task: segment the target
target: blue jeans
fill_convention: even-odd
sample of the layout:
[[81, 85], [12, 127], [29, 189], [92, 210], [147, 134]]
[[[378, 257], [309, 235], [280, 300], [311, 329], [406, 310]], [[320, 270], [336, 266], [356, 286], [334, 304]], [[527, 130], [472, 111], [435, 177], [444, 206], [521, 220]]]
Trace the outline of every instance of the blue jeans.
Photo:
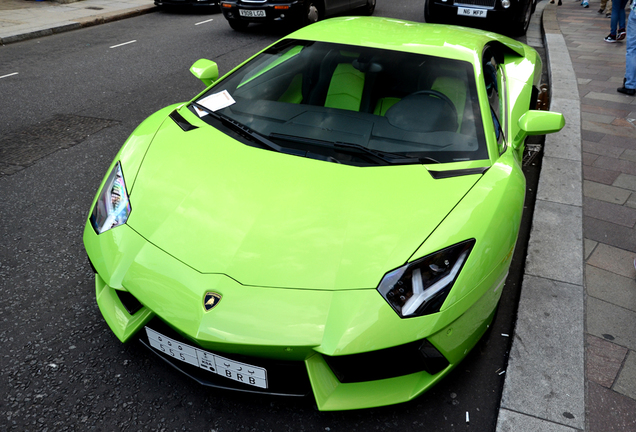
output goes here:
[[625, 28], [625, 16], [626, 18], [625, 10], [628, 0], [617, 0], [612, 2], [611, 25], [610, 34], [617, 36], [617, 30]]
[[626, 58], [625, 87], [631, 89], [636, 89], [636, 11], [632, 10], [629, 15], [628, 28], [626, 38]]

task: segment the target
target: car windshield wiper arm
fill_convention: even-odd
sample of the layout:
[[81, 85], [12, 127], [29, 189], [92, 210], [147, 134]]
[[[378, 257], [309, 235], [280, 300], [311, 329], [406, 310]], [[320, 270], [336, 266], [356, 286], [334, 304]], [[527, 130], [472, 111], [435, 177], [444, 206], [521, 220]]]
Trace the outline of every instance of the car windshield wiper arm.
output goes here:
[[423, 157], [416, 157], [418, 158], [420, 163], [431, 163], [440, 164], [441, 162], [435, 159], [430, 157], [425, 156]]
[[[269, 137], [295, 142], [329, 148], [338, 148], [345, 149], [359, 153], [364, 153], [371, 156], [377, 161], [381, 161], [386, 164], [405, 163], [421, 163], [419, 158], [405, 157], [405, 156], [392, 153], [373, 150], [358, 144], [339, 142], [334, 142], [305, 137], [293, 136], [276, 133], [271, 133]], [[389, 155], [392, 155], [396, 157], [390, 157]]]
[[392, 163], [385, 158], [375, 153], [375, 152], [357, 144], [339, 143], [311, 138], [275, 133], [271, 133], [268, 137], [286, 141], [317, 146], [330, 149], [337, 147], [351, 148], [359, 153], [362, 152], [372, 155], [376, 159], [380, 159], [383, 163]]
[[296, 155], [297, 153], [291, 150], [278, 145], [254, 131], [248, 127], [222, 114], [215, 112], [196, 102], [192, 102], [192, 105], [206, 112], [226, 126], [227, 126], [242, 135], [259, 143], [268, 148], [277, 152]]
[[352, 143], [336, 142], [327, 141], [310, 138], [294, 136], [276, 133], [272, 133], [268, 137], [289, 141], [296, 142], [330, 148], [342, 148], [352, 150], [359, 153], [365, 153], [387, 164], [415, 164], [434, 163], [439, 164], [440, 162], [432, 158], [428, 157], [409, 156], [401, 154], [371, 149], [361, 145]]
[[349, 143], [335, 142], [333, 145], [337, 147], [353, 148], [372, 155], [390, 164], [420, 164], [429, 162], [436, 163], [441, 163], [438, 161], [429, 157], [421, 157], [409, 156], [401, 154], [371, 149], [358, 144]]

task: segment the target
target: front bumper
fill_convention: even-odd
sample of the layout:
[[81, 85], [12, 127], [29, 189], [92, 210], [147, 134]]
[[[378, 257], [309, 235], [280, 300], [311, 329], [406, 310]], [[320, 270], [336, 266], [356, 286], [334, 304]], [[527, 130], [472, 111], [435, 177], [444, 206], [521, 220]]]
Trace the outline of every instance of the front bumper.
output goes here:
[[225, 18], [229, 20], [237, 20], [258, 23], [277, 21], [293, 23], [298, 23], [302, 22], [304, 11], [304, 0], [297, 0], [284, 3], [257, 3], [251, 4], [232, 1], [220, 1], [221, 10]]
[[[490, 324], [501, 293], [505, 274], [486, 280], [474, 290], [479, 296], [467, 296], [443, 312], [419, 318], [400, 319], [375, 289], [340, 291], [295, 290], [244, 286], [224, 275], [199, 273], [150, 244], [126, 224], [97, 235], [88, 223], [83, 234], [86, 250], [96, 271], [96, 295], [99, 309], [112, 330], [122, 342], [138, 338], [174, 367], [205, 385], [271, 394], [300, 396], [312, 391], [320, 410], [348, 410], [395, 404], [413, 399], [434, 385], [456, 366], [477, 342]], [[145, 326], [201, 350], [271, 371], [271, 386], [262, 390], [243, 385], [176, 360], [149, 346]], [[207, 291], [223, 293], [223, 300], [213, 311], [205, 312], [202, 299]]]

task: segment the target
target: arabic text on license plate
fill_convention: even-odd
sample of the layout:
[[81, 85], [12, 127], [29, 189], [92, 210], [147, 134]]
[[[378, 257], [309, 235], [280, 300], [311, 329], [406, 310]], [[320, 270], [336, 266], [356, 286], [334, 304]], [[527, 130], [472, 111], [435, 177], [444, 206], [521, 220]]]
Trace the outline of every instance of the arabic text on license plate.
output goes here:
[[458, 10], [458, 15], [475, 17], [480, 18], [486, 18], [487, 14], [487, 10], [485, 9], [477, 9], [473, 8], [459, 7]]
[[266, 17], [266, 13], [265, 10], [252, 10], [240, 9], [239, 12], [240, 16], [249, 17]]
[[198, 367], [241, 383], [266, 389], [267, 388], [267, 373], [266, 369], [250, 365], [225, 358], [176, 341], [146, 327], [147, 336], [151, 346], [167, 355], [184, 362]]

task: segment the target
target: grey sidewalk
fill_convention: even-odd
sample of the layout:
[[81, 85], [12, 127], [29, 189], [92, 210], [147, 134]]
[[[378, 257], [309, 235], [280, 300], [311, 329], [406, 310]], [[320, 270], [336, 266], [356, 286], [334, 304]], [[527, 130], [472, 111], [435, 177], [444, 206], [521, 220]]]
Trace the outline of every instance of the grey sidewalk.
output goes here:
[[589, 8], [581, 8], [578, 1], [566, 1], [563, 6], [547, 5], [543, 17], [546, 51], [548, 55], [552, 90], [551, 110], [563, 112], [568, 123], [561, 133], [546, 137], [545, 151], [515, 335], [501, 404], [498, 431], [546, 431], [565, 432], [579, 430], [597, 432], [636, 431], [636, 271], [633, 266], [636, 253], [636, 98], [617, 93], [625, 70], [625, 48], [623, 43], [609, 44], [602, 39], [609, 33], [609, 20], [597, 12], [598, 4], [592, 3]]
[[112, 21], [149, 12], [155, 9], [154, 0], [84, 0], [63, 4], [51, 1], [17, 0], [0, 0], [0, 44], [3, 45], [14, 42], [53, 34]]
[[586, 390], [587, 424], [590, 431], [636, 431], [636, 271], [633, 264], [636, 253], [636, 129], [633, 122], [636, 117], [636, 98], [617, 93], [616, 88], [621, 86], [625, 68], [625, 47], [623, 43], [609, 44], [602, 40], [609, 32], [609, 23], [592, 9], [588, 11], [570, 5], [558, 11], [558, 21], [567, 44], [576, 75], [581, 99], [581, 122], [583, 177], [583, 220], [585, 249], [586, 313]]

